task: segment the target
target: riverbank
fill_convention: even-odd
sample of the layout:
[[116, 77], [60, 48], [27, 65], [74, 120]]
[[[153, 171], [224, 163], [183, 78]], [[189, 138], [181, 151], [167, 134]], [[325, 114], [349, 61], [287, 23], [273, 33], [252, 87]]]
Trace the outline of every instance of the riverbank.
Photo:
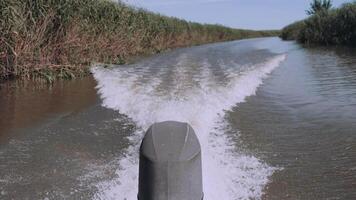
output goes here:
[[[177, 120], [190, 122], [200, 138], [205, 161], [202, 167], [208, 167], [203, 178], [206, 199], [244, 199], [356, 199], [356, 173], [355, 167], [356, 149], [356, 136], [353, 131], [356, 127], [356, 59], [354, 49], [341, 47], [333, 48], [302, 48], [293, 42], [282, 42], [277, 38], [266, 38], [213, 44], [176, 50], [139, 61], [133, 65], [114, 68], [97, 68], [98, 78], [94, 80], [91, 76], [69, 80], [59, 80], [49, 85], [30, 80], [6, 81], [7, 86], [0, 88], [0, 122], [0, 199], [100, 199], [120, 198], [131, 195], [133, 200], [137, 194], [138, 153], [138, 146], [146, 126], [154, 121]], [[266, 71], [270, 59], [284, 53], [287, 59], [266, 76], [262, 76]], [[255, 95], [245, 97], [253, 90]], [[103, 84], [98, 87], [98, 80]]]
[[342, 45], [347, 46], [356, 47], [356, 1], [344, 4], [339, 8], [328, 10], [322, 10], [312, 15], [308, 18], [304, 20], [296, 22], [290, 25], [285, 27], [282, 31], [280, 37], [285, 40], [295, 40], [303, 44], [310, 45], [323, 45], [327, 46], [332, 45]]
[[222, 41], [226, 41], [256, 37], [263, 37], [277, 35], [279, 31], [258, 31], [234, 29], [218, 25], [201, 24], [164, 16], [144, 10], [128, 6], [122, 3], [118, 3], [106, 0], [78, 0], [56, 1], [38, 1], [2, 0], [0, 4], [1, 9], [0, 18], [0, 80], [12, 78], [44, 78], [50, 82], [58, 78], [71, 78], [85, 75], [89, 73], [88, 66], [95, 62], [119, 64], [123, 64], [129, 59], [135, 56], [157, 53], [169, 49]]

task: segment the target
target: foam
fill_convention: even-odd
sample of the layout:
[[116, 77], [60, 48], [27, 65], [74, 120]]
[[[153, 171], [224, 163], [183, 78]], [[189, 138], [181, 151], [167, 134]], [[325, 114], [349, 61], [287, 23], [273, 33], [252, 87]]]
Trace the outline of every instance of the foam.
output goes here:
[[209, 200], [224, 199], [260, 199], [262, 195], [264, 186], [268, 183], [268, 177], [272, 175], [276, 168], [269, 166], [257, 158], [237, 151], [236, 146], [226, 133], [229, 128], [228, 122], [225, 121], [224, 116], [226, 112], [238, 104], [244, 101], [246, 97], [253, 95], [266, 77], [285, 59], [286, 55], [278, 55], [265, 62], [250, 67], [251, 70], [240, 72], [229, 71], [229, 80], [227, 84], [222, 86], [215, 82], [210, 71], [211, 67], [207, 61], [202, 62], [200, 78], [195, 77], [195, 81], [200, 81], [199, 86], [191, 87], [184, 85], [187, 80], [187, 72], [185, 68], [185, 62], [189, 62], [185, 56], [181, 57], [175, 68], [176, 76], [175, 87], [165, 93], [160, 93], [158, 87], [163, 84], [160, 76], [154, 76], [147, 82], [140, 84], [140, 78], [142, 74], [131, 69], [125, 68], [107, 69], [97, 66], [91, 69], [98, 83], [97, 88], [103, 102], [103, 106], [116, 110], [132, 119], [139, 129], [129, 137], [131, 145], [126, 151], [125, 156], [119, 160], [117, 173], [118, 178], [101, 183], [97, 186], [99, 191], [95, 199], [122, 199], [133, 200], [137, 199], [138, 175], [138, 155], [139, 145], [146, 129], [155, 122], [174, 120], [186, 122], [192, 125], [201, 143], [203, 162], [203, 179], [205, 199]]

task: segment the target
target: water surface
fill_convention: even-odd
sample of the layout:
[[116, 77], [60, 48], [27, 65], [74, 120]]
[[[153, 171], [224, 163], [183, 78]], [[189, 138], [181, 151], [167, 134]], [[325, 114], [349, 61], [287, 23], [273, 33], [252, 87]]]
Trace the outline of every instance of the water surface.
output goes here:
[[145, 130], [154, 122], [176, 120], [190, 123], [200, 139], [203, 153], [203, 178], [205, 199], [352, 199], [356, 198], [356, 87], [356, 58], [355, 51], [343, 48], [333, 49], [303, 48], [293, 42], [283, 42], [276, 38], [266, 38], [220, 43], [180, 49], [143, 59], [135, 64], [120, 66], [96, 66], [92, 69], [95, 80], [89, 78], [67, 82], [60, 82], [50, 87], [35, 83], [9, 83], [0, 87], [0, 199], [136, 199], [138, 174], [138, 148]]

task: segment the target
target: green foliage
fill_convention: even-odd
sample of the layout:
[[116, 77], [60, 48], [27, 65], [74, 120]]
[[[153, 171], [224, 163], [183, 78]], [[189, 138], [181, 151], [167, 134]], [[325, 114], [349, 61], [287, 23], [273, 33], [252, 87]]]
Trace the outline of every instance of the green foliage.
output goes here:
[[286, 27], [282, 30], [281, 38], [286, 40], [289, 39], [293, 39], [305, 44], [312, 45], [316, 44], [319, 45], [345, 45], [352, 46], [356, 47], [356, 2], [351, 3], [343, 4], [340, 8], [329, 10], [324, 10], [316, 13], [304, 20], [295, 24], [290, 25]]
[[305, 22], [303, 21], [297, 21], [285, 27], [281, 32], [280, 37], [284, 40], [295, 40], [299, 37], [300, 31], [300, 30], [304, 28], [305, 24]]
[[320, 12], [312, 16], [306, 20], [304, 21], [305, 25], [301, 30], [297, 38], [299, 42], [307, 44], [319, 44], [328, 45], [340, 43], [338, 41], [338, 35], [336, 27], [337, 21], [336, 17], [337, 13], [336, 10], [332, 10], [334, 11], [324, 12]]
[[76, 68], [87, 67], [91, 62], [124, 63], [129, 56], [159, 52], [166, 49], [220, 41], [225, 41], [253, 37], [261, 37], [278, 35], [277, 31], [258, 31], [234, 29], [218, 25], [203, 24], [195, 23], [171, 17], [167, 17], [140, 9], [133, 8], [121, 3], [114, 2], [110, 0], [0, 0], [0, 79], [11, 77], [29, 77], [32, 73], [41, 74], [48, 80], [53, 81], [53, 76], [69, 78], [74, 76], [72, 71], [87, 71], [85, 70], [59, 70], [65, 67]]
[[356, 47], [356, 2], [352, 3], [349, 3], [345, 4], [338, 10], [337, 11], [336, 18], [336, 22], [335, 29], [338, 30], [337, 33], [338, 43], [343, 44], [354, 46]]
[[330, 8], [331, 10], [332, 4], [331, 0], [312, 0], [314, 1], [310, 3], [310, 9], [305, 12], [309, 15], [313, 15], [316, 14], [320, 12], [324, 12], [329, 10]]

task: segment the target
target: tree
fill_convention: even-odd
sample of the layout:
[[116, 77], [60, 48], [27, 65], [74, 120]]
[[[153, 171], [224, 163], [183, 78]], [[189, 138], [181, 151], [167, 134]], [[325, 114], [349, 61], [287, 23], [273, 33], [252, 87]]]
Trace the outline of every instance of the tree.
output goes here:
[[332, 6], [332, 1], [330, 0], [312, 0], [314, 1], [310, 3], [310, 9], [305, 12], [309, 15], [313, 15], [320, 12], [324, 11], [328, 11]]

